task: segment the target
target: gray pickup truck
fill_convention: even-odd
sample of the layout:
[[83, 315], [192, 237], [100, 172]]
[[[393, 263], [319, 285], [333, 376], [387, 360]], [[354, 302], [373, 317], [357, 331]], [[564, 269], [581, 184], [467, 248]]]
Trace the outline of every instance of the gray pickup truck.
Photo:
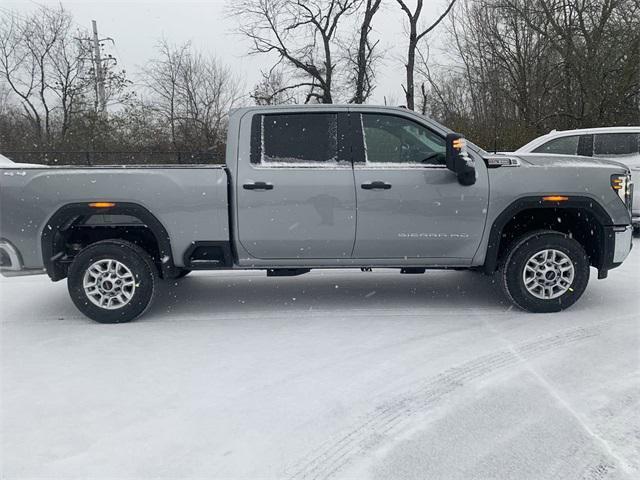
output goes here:
[[229, 117], [226, 165], [77, 167], [0, 166], [0, 269], [5, 276], [45, 272], [54, 282], [66, 278], [73, 303], [87, 316], [102, 323], [127, 322], [142, 314], [151, 302], [158, 279], [176, 279], [194, 270], [261, 269], [269, 276], [300, 275], [314, 268], [396, 268], [404, 274], [424, 273], [426, 269], [470, 269], [493, 275], [509, 300], [530, 312], [556, 312], [570, 306], [584, 293], [592, 265], [601, 279], [626, 259], [632, 245], [631, 208], [632, 188], [628, 168], [618, 163], [590, 158], [531, 155], [491, 155], [428, 118], [402, 108], [327, 105], [317, 106], [250, 107], [234, 110]]

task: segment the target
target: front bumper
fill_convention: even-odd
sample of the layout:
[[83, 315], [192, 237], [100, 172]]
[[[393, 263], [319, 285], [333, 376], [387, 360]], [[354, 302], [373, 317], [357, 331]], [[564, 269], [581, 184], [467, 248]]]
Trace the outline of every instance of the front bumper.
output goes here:
[[602, 238], [601, 253], [599, 260], [595, 266], [598, 270], [598, 278], [601, 279], [607, 278], [608, 271], [621, 265], [623, 261], [627, 258], [632, 248], [633, 225], [624, 225], [622, 226], [604, 226], [604, 237]]
[[615, 243], [613, 255], [613, 264], [621, 264], [628, 256], [632, 248], [633, 227], [629, 225], [625, 227], [614, 227]]

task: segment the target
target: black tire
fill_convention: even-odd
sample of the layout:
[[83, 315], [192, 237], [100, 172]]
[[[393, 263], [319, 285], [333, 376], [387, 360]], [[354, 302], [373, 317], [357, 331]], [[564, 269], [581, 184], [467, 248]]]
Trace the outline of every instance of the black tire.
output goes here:
[[639, 237], [640, 235], [640, 224], [634, 224], [633, 227], [633, 232], [632, 230], [633, 236]]
[[[70, 266], [68, 273], [68, 290], [72, 300], [76, 306], [83, 314], [99, 323], [123, 323], [131, 321], [144, 313], [151, 303], [158, 279], [158, 271], [152, 259], [143, 249], [132, 243], [120, 240], [104, 240], [93, 244], [85, 248], [78, 253]], [[90, 297], [83, 286], [85, 275], [90, 267], [101, 260], [114, 260], [126, 267], [135, 280], [131, 280], [135, 286], [129, 288], [128, 294], [130, 295], [128, 302], [110, 309], [98, 306]], [[99, 302], [100, 294], [96, 293], [95, 300]]]
[[181, 269], [180, 272], [172, 279], [181, 279], [185, 277], [191, 273], [191, 270], [185, 269]]
[[[525, 235], [516, 241], [509, 247], [497, 272], [497, 281], [506, 297], [514, 304], [524, 310], [535, 313], [549, 313], [562, 311], [575, 303], [584, 292], [589, 281], [590, 269], [589, 257], [580, 243], [564, 234], [552, 231], [536, 231]], [[573, 278], [564, 292], [553, 298], [540, 298], [529, 291], [526, 286], [523, 276], [527, 262], [538, 253], [546, 250], [556, 250], [567, 256], [573, 267]]]

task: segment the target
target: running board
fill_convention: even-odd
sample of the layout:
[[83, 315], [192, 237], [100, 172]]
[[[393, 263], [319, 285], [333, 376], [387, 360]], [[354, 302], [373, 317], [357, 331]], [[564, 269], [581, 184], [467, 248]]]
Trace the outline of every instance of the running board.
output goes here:
[[405, 268], [401, 268], [400, 273], [403, 274], [424, 274], [426, 270], [426, 268], [418, 267], [403, 267]]
[[308, 268], [280, 268], [276, 269], [267, 269], [267, 277], [279, 277], [296, 276], [308, 273], [312, 269]]

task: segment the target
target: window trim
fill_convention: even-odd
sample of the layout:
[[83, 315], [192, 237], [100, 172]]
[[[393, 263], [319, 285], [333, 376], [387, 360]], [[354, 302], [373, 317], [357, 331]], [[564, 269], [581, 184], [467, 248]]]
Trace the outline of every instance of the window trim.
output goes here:
[[[348, 131], [348, 112], [341, 110], [314, 111], [295, 112], [281, 112], [256, 113], [252, 115], [251, 124], [250, 149], [249, 165], [252, 169], [259, 170], [289, 170], [293, 169], [318, 170], [353, 170], [353, 158], [349, 151], [349, 141], [346, 135], [341, 135], [341, 132]], [[269, 116], [285, 116], [287, 115], [335, 115], [337, 127], [337, 140], [336, 151], [337, 159], [336, 163], [320, 162], [305, 162], [273, 165], [262, 161], [262, 118]], [[341, 154], [346, 155], [346, 159], [341, 158]], [[255, 157], [259, 158], [258, 162], [253, 161]]]
[[421, 122], [409, 116], [396, 113], [356, 110], [350, 112], [350, 116], [358, 116], [359, 118], [354, 122], [356, 127], [352, 129], [355, 141], [353, 144], [353, 162], [354, 168], [360, 169], [389, 170], [425, 170], [447, 170], [446, 164], [421, 164], [397, 162], [369, 162], [367, 158], [365, 144], [366, 141], [363, 122], [363, 115], [389, 116], [402, 119], [415, 124], [429, 131], [446, 142], [446, 138], [438, 132]]

